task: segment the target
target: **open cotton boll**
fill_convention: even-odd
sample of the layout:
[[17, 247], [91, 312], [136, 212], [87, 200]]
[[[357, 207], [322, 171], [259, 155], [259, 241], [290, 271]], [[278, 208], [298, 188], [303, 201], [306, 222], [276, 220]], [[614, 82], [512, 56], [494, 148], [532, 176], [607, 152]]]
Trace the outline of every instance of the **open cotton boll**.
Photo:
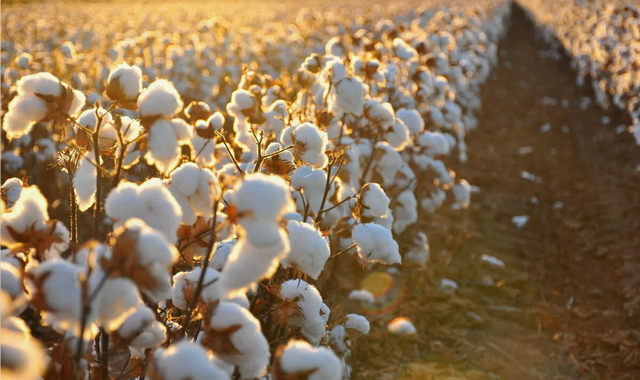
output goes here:
[[418, 232], [416, 237], [413, 239], [411, 247], [405, 254], [404, 257], [405, 259], [410, 261], [415, 262], [423, 266], [428, 262], [430, 254], [430, 247], [428, 241], [427, 235], [422, 232]]
[[237, 241], [236, 238], [231, 239], [216, 243], [213, 249], [214, 253], [209, 263], [209, 267], [213, 268], [218, 271], [222, 271], [233, 248]]
[[19, 179], [14, 177], [8, 179], [4, 182], [2, 186], [1, 191], [2, 196], [6, 203], [7, 208], [11, 208], [19, 198], [21, 191], [24, 186], [23, 182]]
[[235, 133], [233, 141], [237, 146], [241, 148], [243, 152], [251, 152], [257, 155], [257, 145], [251, 132], [251, 126], [247, 119], [249, 119], [241, 113], [234, 118], [233, 129]]
[[92, 207], [95, 201], [96, 183], [97, 169], [94, 164], [90, 160], [97, 162], [95, 159], [95, 153], [87, 151], [83, 157], [81, 157], [80, 162], [76, 171], [73, 175], [73, 180], [72, 178], [74, 192], [76, 196], [76, 200], [79, 210], [83, 212]]
[[394, 233], [399, 234], [403, 232], [408, 226], [414, 223], [418, 220], [418, 214], [417, 209], [418, 203], [413, 191], [407, 190], [401, 193], [394, 202], [392, 212], [394, 218], [393, 225], [393, 229]]
[[155, 348], [160, 346], [166, 339], [166, 328], [164, 324], [156, 320], [155, 312], [145, 305], [141, 303], [133, 313], [129, 314], [117, 331], [119, 337], [129, 342], [129, 348], [133, 357], [144, 357], [144, 350], [148, 348]]
[[[260, 323], [248, 310], [230, 302], [221, 302], [213, 311], [211, 317], [204, 320], [204, 335], [201, 341], [204, 346], [210, 348], [223, 360], [239, 367], [241, 379], [254, 379], [265, 374], [270, 358], [269, 344], [262, 332]], [[229, 342], [232, 348], [228, 347]]]
[[443, 205], [446, 198], [446, 194], [443, 189], [437, 188], [431, 192], [428, 196], [420, 200], [420, 204], [422, 208], [430, 213], [433, 213]]
[[314, 347], [306, 342], [298, 340], [290, 340], [285, 347], [278, 351], [277, 361], [273, 368], [272, 372], [276, 373], [280, 372], [287, 376], [293, 376], [307, 374], [305, 380], [340, 380], [342, 373], [341, 364], [340, 360], [332, 350], [326, 347]]
[[[197, 267], [188, 272], [180, 272], [173, 276], [172, 301], [175, 306], [183, 310], [187, 310], [193, 300], [195, 293], [203, 268]], [[203, 284], [209, 284], [205, 287], [203, 287], [200, 296], [203, 301], [209, 304], [220, 300], [221, 296], [217, 281], [221, 273], [209, 266], [205, 273]]]
[[[310, 166], [303, 165], [298, 167], [291, 177], [291, 187], [296, 190], [303, 190], [305, 199], [309, 206], [309, 211], [311, 215], [316, 215], [319, 211], [324, 195], [324, 191], [327, 179], [327, 172], [321, 169], [314, 169]], [[297, 194], [296, 199], [297, 209], [302, 212], [304, 208], [301, 197]], [[326, 198], [330, 198], [334, 195], [330, 192]]]
[[49, 219], [47, 208], [48, 206], [47, 201], [41, 193], [37, 186], [29, 186], [21, 189], [19, 197], [12, 208], [2, 213], [1, 218], [1, 233], [2, 245], [11, 248], [21, 245], [21, 242], [15, 240], [13, 234], [9, 231], [13, 231], [22, 234], [29, 230], [38, 231], [43, 231], [48, 228], [46, 223]]
[[361, 116], [363, 113], [364, 99], [368, 91], [366, 86], [359, 78], [349, 77], [339, 81], [333, 86], [328, 99], [328, 107], [331, 112], [340, 118], [345, 114], [350, 114], [356, 116]]
[[381, 127], [386, 128], [395, 122], [395, 118], [394, 111], [392, 105], [387, 102], [382, 102], [377, 99], [370, 99], [365, 102], [364, 107], [364, 114], [368, 120]]
[[375, 160], [375, 170], [381, 175], [383, 182], [383, 187], [388, 187], [392, 186], [395, 180], [396, 173], [402, 168], [404, 162], [400, 154], [390, 145], [386, 141], [382, 141], [375, 144], [373, 155]]
[[294, 150], [294, 154], [300, 158], [304, 162], [316, 168], [324, 168], [328, 163], [328, 158], [325, 152], [327, 150], [328, 138], [326, 133], [318, 129], [318, 127], [311, 123], [306, 122], [296, 127], [291, 133], [291, 140], [295, 147]]
[[386, 141], [394, 148], [398, 151], [402, 151], [410, 142], [410, 135], [409, 130], [405, 124], [401, 120], [396, 120], [387, 130], [384, 136]]
[[396, 111], [396, 117], [402, 121], [407, 127], [409, 131], [411, 137], [415, 137], [422, 133], [425, 126], [423, 118], [417, 110], [401, 108]]
[[242, 89], [237, 89], [232, 93], [231, 102], [227, 104], [226, 109], [229, 114], [234, 117], [243, 116], [243, 112], [247, 112], [252, 109], [256, 106], [256, 101], [252, 93], [246, 90]]
[[271, 176], [259, 173], [255, 173], [246, 176], [235, 186], [235, 198], [234, 202], [238, 216], [238, 221], [241, 226], [246, 222], [256, 221], [263, 222], [276, 222], [280, 220], [283, 215], [294, 210], [293, 202], [291, 198], [290, 189], [285, 180], [278, 176]]
[[225, 119], [224, 115], [220, 112], [216, 111], [218, 112], [213, 113], [207, 120], [207, 125], [208, 125], [214, 128], [214, 130], [218, 131], [222, 130], [223, 127], [225, 123]]
[[159, 119], [152, 124], [149, 131], [148, 142], [148, 151], [145, 158], [149, 165], [155, 165], [160, 172], [167, 174], [179, 163], [181, 154], [181, 145], [190, 145], [192, 137], [192, 131], [189, 125], [183, 119], [174, 119], [170, 120], [164, 119]]
[[281, 229], [275, 229], [272, 236], [268, 238], [271, 243], [270, 245], [254, 246], [248, 238], [240, 238], [233, 248], [222, 271], [219, 282], [222, 290], [226, 297], [232, 297], [241, 292], [243, 293], [252, 283], [271, 276], [276, 271], [280, 261], [289, 253], [289, 244], [287, 234]]
[[399, 317], [390, 322], [387, 328], [391, 333], [398, 335], [412, 335], [417, 333], [416, 329], [409, 319], [404, 317]]
[[284, 100], [280, 99], [273, 102], [269, 107], [265, 114], [266, 122], [262, 125], [266, 132], [273, 132], [277, 136], [285, 127], [285, 120], [287, 120], [289, 116], [289, 113], [287, 109], [287, 104]]
[[20, 137], [29, 133], [36, 122], [56, 120], [63, 123], [67, 118], [65, 115], [75, 116], [84, 105], [86, 97], [79, 91], [74, 90], [49, 73], [42, 72], [36, 74], [23, 76], [16, 84], [17, 88], [17, 95], [10, 101], [7, 112], [4, 117], [2, 126], [9, 140]]
[[[114, 232], [114, 253], [118, 246], [120, 237], [131, 251], [121, 253], [127, 257], [113, 257], [117, 265], [123, 265], [126, 269], [131, 269], [130, 278], [138, 284], [152, 300], [162, 301], [171, 297], [171, 290], [169, 268], [177, 261], [179, 254], [176, 248], [168, 242], [166, 238], [161, 232], [149, 227], [143, 220], [135, 218], [126, 221], [124, 225]], [[131, 243], [131, 236], [137, 238]], [[133, 242], [134, 246], [128, 247]]]
[[114, 68], [110, 73], [107, 81], [106, 92], [107, 95], [111, 100], [123, 102], [130, 101], [135, 101], [142, 90], [142, 72], [140, 68], [136, 66], [130, 66], [126, 63], [122, 63]]
[[171, 172], [168, 189], [181, 206], [183, 212], [182, 223], [186, 225], [193, 225], [196, 221], [196, 216], [201, 216], [207, 218], [212, 217], [213, 198], [217, 198], [218, 182], [214, 174], [208, 169], [201, 169], [194, 163], [185, 163], [178, 168]]
[[418, 54], [416, 50], [405, 42], [405, 41], [400, 38], [395, 38], [393, 41], [393, 46], [394, 54], [399, 58], [404, 61], [409, 61], [418, 57]]
[[354, 290], [349, 293], [348, 298], [348, 299], [360, 301], [367, 304], [371, 304], [373, 303], [375, 299], [374, 295], [370, 292], [366, 290]]
[[378, 262], [389, 265], [401, 263], [401, 259], [398, 245], [395, 241], [390, 230], [376, 223], [368, 223], [366, 224], [359, 224], [354, 227], [352, 236], [354, 241], [357, 246], [358, 253], [362, 258], [368, 262]]
[[211, 139], [209, 136], [203, 137], [199, 135], [201, 130], [205, 130], [208, 128], [206, 121], [198, 120], [195, 126], [195, 132], [192, 137], [191, 142], [193, 148], [191, 151], [191, 159], [194, 160], [197, 165], [201, 167], [211, 167], [216, 163], [215, 150], [215, 141], [212, 135]]
[[20, 303], [26, 299], [26, 295], [24, 291], [23, 278], [20, 270], [8, 262], [3, 261], [0, 263], [1, 273], [0, 278], [2, 291], [9, 295], [12, 300], [20, 300]]
[[464, 209], [468, 208], [470, 204], [471, 192], [471, 187], [467, 181], [462, 179], [453, 187], [453, 191], [456, 202]]
[[446, 138], [442, 133], [438, 132], [426, 131], [418, 137], [417, 141], [418, 145], [424, 148], [424, 153], [430, 157], [434, 157], [438, 155], [447, 155], [449, 152], [449, 144]]
[[289, 235], [290, 250], [289, 255], [280, 262], [284, 268], [294, 265], [301, 271], [314, 279], [317, 279], [330, 255], [330, 248], [327, 240], [313, 225], [292, 220], [288, 222], [287, 227], [288, 237]]
[[[81, 292], [79, 277], [82, 272], [81, 268], [63, 260], [44, 261], [40, 265], [30, 268], [27, 273], [27, 286], [31, 299], [31, 304], [43, 313], [44, 321], [60, 331], [71, 330], [77, 335], [79, 334], [82, 311]], [[87, 319], [89, 324], [95, 319], [95, 310], [92, 309]]]
[[44, 349], [38, 340], [32, 338], [23, 332], [18, 332], [3, 328], [1, 331], [2, 339], [0, 346], [0, 351], [2, 355], [2, 380], [36, 380], [41, 379], [45, 369], [46, 358]]
[[178, 92], [172, 83], [164, 79], [160, 79], [155, 81], [145, 90], [141, 93], [137, 100], [138, 109], [142, 119], [161, 117], [162, 118], [170, 118], [182, 110], [183, 103]]
[[180, 224], [182, 213], [180, 206], [160, 179], [155, 178], [147, 181], [139, 186], [122, 180], [117, 187], [110, 192], [105, 201], [105, 209], [107, 216], [114, 221], [114, 228], [118, 228], [131, 218], [139, 218], [149, 226], [162, 232], [170, 243], [175, 243], [177, 239], [177, 230]]
[[330, 310], [323, 302], [322, 298], [316, 287], [302, 280], [295, 279], [286, 281], [281, 285], [280, 292], [280, 297], [284, 300], [294, 301], [301, 308], [302, 316], [294, 316], [288, 320], [290, 325], [300, 327], [302, 333], [314, 346], [318, 345], [326, 330], [326, 323], [329, 317]]
[[230, 380], [229, 375], [219, 368], [214, 365], [206, 350], [201, 345], [184, 340], [173, 344], [167, 348], [159, 348], [154, 351], [152, 365], [149, 372], [151, 380], [182, 380], [186, 379], [193, 380]]
[[346, 314], [346, 321], [344, 325], [346, 329], [353, 329], [357, 331], [361, 334], [368, 334], [370, 330], [370, 324], [368, 320], [363, 316], [356, 314]]
[[[111, 278], [106, 281], [97, 295], [92, 306], [96, 309], [95, 314], [95, 323], [102, 327], [108, 332], [114, 331], [122, 324], [129, 314], [135, 311], [138, 306], [142, 303], [137, 287], [133, 282], [125, 278]], [[90, 279], [90, 289], [97, 289], [98, 284], [102, 281], [105, 274], [94, 272]]]
[[389, 208], [390, 201], [386, 194], [380, 185], [376, 183], [366, 183], [362, 188], [360, 192], [362, 202], [365, 208], [367, 208], [373, 216], [378, 217], [385, 216]]

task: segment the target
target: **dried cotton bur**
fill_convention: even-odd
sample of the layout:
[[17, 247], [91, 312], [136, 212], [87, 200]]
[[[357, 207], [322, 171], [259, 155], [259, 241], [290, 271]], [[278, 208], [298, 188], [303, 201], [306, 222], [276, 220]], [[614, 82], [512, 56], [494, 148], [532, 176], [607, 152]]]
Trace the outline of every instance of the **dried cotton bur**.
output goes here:
[[[364, 316], [346, 312], [334, 296], [348, 293], [350, 307], [367, 307], [380, 302], [374, 294], [355, 285], [368, 270], [403, 264], [409, 271], [429, 264], [428, 236], [416, 226], [419, 212], [433, 213], [470, 207], [472, 186], [447, 167], [453, 160], [466, 161], [466, 134], [477, 127], [480, 87], [497, 61], [497, 45], [511, 8], [496, 1], [485, 6], [445, 7], [417, 12], [406, 4], [388, 4], [384, 8], [354, 9], [344, 6], [261, 15], [271, 22], [250, 23], [244, 12], [208, 19], [209, 8], [188, 17], [182, 7], [158, 3], [145, 19], [124, 21], [121, 5], [82, 6], [62, 12], [55, 3], [39, 7], [38, 33], [15, 33], [3, 46], [3, 170], [1, 231], [2, 243], [2, 377], [9, 379], [121, 379], [182, 380], [186, 379], [339, 380], [350, 378], [353, 346], [373, 328]], [[416, 328], [406, 319], [398, 318], [388, 326], [393, 334], [416, 334]], [[31, 331], [19, 317], [25, 310], [40, 315], [43, 325]], [[125, 25], [123, 32], [104, 37], [104, 17], [113, 25]], [[26, 13], [17, 6], [9, 9], [12, 29]]]

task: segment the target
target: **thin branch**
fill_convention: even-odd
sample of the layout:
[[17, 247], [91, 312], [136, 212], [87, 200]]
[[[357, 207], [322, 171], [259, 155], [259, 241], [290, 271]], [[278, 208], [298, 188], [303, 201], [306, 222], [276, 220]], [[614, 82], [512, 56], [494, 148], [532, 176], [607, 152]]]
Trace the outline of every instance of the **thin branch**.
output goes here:
[[327, 261], [330, 261], [335, 259], [344, 253], [358, 246], [355, 243], [353, 244], [347, 248], [329, 257]]
[[193, 317], [198, 300], [204, 287], [204, 281], [207, 269], [211, 260], [216, 237], [217, 211], [220, 200], [215, 200], [212, 208], [213, 212], [212, 225], [211, 229], [212, 235], [207, 250], [207, 255], [205, 260], [202, 264], [202, 269], [192, 301], [187, 310], [187, 317], [183, 326], [186, 334], [190, 322]]
[[216, 131], [215, 133], [222, 141], [231, 159], [235, 165], [242, 177], [246, 176], [245, 175], [244, 171], [240, 168], [239, 164], [231, 150], [229, 146], [225, 137], [220, 132]]

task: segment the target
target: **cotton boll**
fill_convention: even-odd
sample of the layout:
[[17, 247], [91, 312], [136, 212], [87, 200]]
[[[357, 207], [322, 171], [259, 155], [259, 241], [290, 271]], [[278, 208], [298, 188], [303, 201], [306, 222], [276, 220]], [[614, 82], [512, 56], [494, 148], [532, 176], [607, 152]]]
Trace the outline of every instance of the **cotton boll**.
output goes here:
[[394, 111], [392, 105], [386, 102], [381, 102], [376, 99], [370, 99], [365, 102], [364, 109], [364, 114], [366, 118], [375, 124], [381, 126], [385, 128], [393, 124], [395, 119]]
[[378, 224], [371, 223], [359, 224], [354, 227], [352, 236], [357, 246], [359, 255], [368, 262], [379, 262], [386, 265], [397, 264], [401, 262], [398, 245], [393, 238], [391, 231]]
[[430, 213], [434, 213], [436, 210], [442, 206], [446, 198], [446, 193], [441, 188], [437, 188], [431, 192], [428, 196], [420, 200], [420, 205], [421, 203], [422, 208]]
[[114, 228], [118, 228], [131, 218], [139, 218], [149, 226], [162, 232], [170, 244], [177, 240], [177, 230], [180, 224], [182, 213], [180, 206], [160, 179], [155, 178], [147, 181], [139, 186], [122, 180], [118, 186], [110, 192], [105, 201], [105, 209], [107, 216], [114, 221]]
[[416, 329], [409, 319], [404, 317], [397, 317], [388, 325], [387, 329], [392, 333], [398, 335], [412, 335], [417, 333]]
[[386, 142], [377, 142], [374, 149], [375, 169], [381, 176], [383, 180], [383, 187], [389, 187], [393, 185], [395, 179], [396, 173], [400, 170], [404, 163], [402, 158], [398, 152]]
[[[204, 322], [204, 335], [202, 339], [202, 344], [211, 349], [225, 361], [239, 367], [241, 379], [252, 379], [263, 376], [269, 363], [270, 354], [269, 344], [262, 333], [260, 323], [249, 311], [233, 303], [221, 302], [213, 311], [211, 317]], [[233, 349], [228, 349], [226, 342], [230, 343]]]
[[185, 163], [171, 173], [168, 189], [181, 206], [183, 212], [182, 223], [186, 225], [193, 225], [196, 221], [196, 216], [201, 216], [209, 219], [212, 215], [213, 199], [217, 198], [218, 186], [218, 181], [214, 174], [208, 169], [201, 169], [194, 163]]
[[345, 114], [350, 114], [356, 116], [361, 116], [363, 113], [364, 101], [367, 91], [366, 87], [359, 78], [345, 78], [334, 85], [328, 99], [328, 107], [331, 112], [340, 118]]
[[287, 257], [280, 262], [284, 268], [294, 265], [301, 271], [314, 279], [317, 279], [330, 255], [330, 248], [327, 240], [313, 225], [291, 220], [287, 225], [290, 247], [290, 251]]
[[396, 117], [402, 121], [407, 127], [412, 138], [417, 136], [423, 132], [424, 128], [424, 121], [421, 115], [417, 110], [402, 108], [396, 111]]
[[326, 323], [329, 317], [330, 310], [323, 302], [320, 294], [316, 288], [302, 280], [289, 280], [282, 283], [280, 290], [280, 297], [284, 300], [295, 301], [300, 308], [302, 313], [302, 317], [294, 316], [289, 320], [289, 325], [300, 327], [303, 334], [313, 345], [317, 346], [322, 338], [326, 330]]
[[3, 199], [6, 203], [7, 208], [11, 208], [15, 204], [19, 197], [22, 189], [24, 186], [23, 181], [19, 179], [14, 177], [6, 180], [2, 185], [1, 191]]
[[92, 207], [95, 201], [96, 183], [97, 169], [91, 161], [96, 162], [94, 152], [86, 152], [84, 156], [81, 159], [77, 169], [73, 176], [73, 188], [76, 196], [76, 200], [79, 210], [83, 212]]
[[291, 140], [295, 147], [294, 150], [294, 154], [300, 158], [304, 162], [316, 168], [324, 168], [328, 163], [328, 158], [325, 152], [327, 150], [328, 138], [326, 133], [318, 129], [318, 127], [311, 123], [303, 123], [295, 128], [291, 133]]
[[1, 267], [1, 273], [0, 277], [1, 283], [1, 287], [2, 291], [10, 296], [13, 301], [18, 300], [22, 301], [26, 300], [26, 295], [24, 292], [24, 288], [22, 275], [19, 269], [9, 263], [10, 262], [3, 261], [0, 263]]
[[393, 41], [393, 47], [395, 55], [399, 58], [404, 61], [409, 61], [418, 57], [416, 50], [409, 45], [403, 40], [399, 38], [395, 38]]
[[394, 216], [393, 229], [394, 233], [399, 234], [403, 232], [408, 226], [414, 223], [418, 220], [418, 214], [417, 209], [418, 203], [413, 191], [407, 190], [401, 193], [394, 202], [392, 208], [393, 218]]
[[10, 230], [19, 233], [24, 233], [31, 230], [36, 231], [43, 231], [47, 229], [46, 223], [49, 218], [47, 210], [48, 205], [46, 200], [36, 185], [22, 188], [19, 196], [13, 207], [9, 210], [2, 213], [1, 220], [1, 231], [2, 245], [12, 248], [20, 246], [20, 242], [15, 240]]
[[371, 304], [373, 303], [375, 299], [374, 295], [370, 292], [366, 290], [354, 290], [349, 293], [348, 298], [348, 299], [355, 300], [359, 301], [366, 304]]
[[447, 155], [449, 152], [449, 144], [446, 138], [442, 133], [438, 132], [433, 132], [427, 131], [418, 137], [417, 141], [418, 145], [424, 148], [425, 154], [430, 157], [434, 157], [438, 155]]
[[[186, 311], [193, 300], [193, 299], [203, 268], [197, 267], [188, 272], [181, 272], [176, 274], [173, 278], [172, 300], [175, 306]], [[218, 280], [220, 276], [220, 272], [210, 267], [207, 268], [203, 282], [204, 286], [200, 294], [201, 300], [208, 304], [212, 304], [221, 300], [225, 300], [221, 292], [218, 284]], [[245, 294], [240, 293], [227, 301], [239, 304], [241, 306], [249, 305], [248, 301]]]
[[290, 340], [286, 345], [278, 351], [279, 355], [273, 369], [273, 373], [281, 372], [287, 376], [296, 376], [296, 374], [305, 374], [310, 373], [306, 379], [309, 380], [337, 380], [341, 378], [341, 364], [340, 360], [331, 349], [324, 347], [314, 347], [307, 342], [296, 340]]
[[271, 276], [277, 268], [279, 263], [289, 252], [289, 244], [288, 239], [283, 230], [276, 228], [270, 232], [271, 236], [265, 236], [264, 238], [269, 240], [270, 245], [254, 246], [248, 238], [240, 238], [230, 253], [220, 278], [220, 286], [226, 297], [231, 297], [239, 292], [243, 292], [254, 282]]
[[154, 82], [145, 90], [141, 93], [137, 100], [138, 109], [142, 119], [159, 117], [166, 118], [170, 118], [182, 110], [183, 103], [178, 92], [172, 83], [163, 79], [159, 79]]
[[192, 131], [188, 124], [182, 119], [172, 119], [174, 120], [159, 119], [152, 124], [149, 131], [148, 144], [148, 151], [145, 156], [146, 160], [149, 165], [155, 165], [160, 172], [167, 174], [179, 163], [181, 152], [180, 145], [190, 145], [192, 137]]
[[230, 380], [229, 375], [214, 365], [205, 349], [201, 345], [185, 340], [173, 344], [167, 348], [159, 348], [154, 351], [153, 359], [150, 371], [150, 378], [154, 379], [171, 380], [181, 380], [185, 379], [196, 380]]
[[138, 66], [130, 66], [126, 63], [122, 63], [113, 69], [109, 75], [107, 82], [106, 91], [107, 96], [113, 101], [122, 102], [135, 102], [142, 89], [142, 72]]
[[[113, 257], [117, 265], [123, 265], [125, 270], [132, 270], [127, 275], [140, 286], [151, 299], [159, 301], [170, 298], [171, 292], [169, 269], [177, 260], [179, 256], [176, 248], [170, 244], [162, 233], [150, 227], [142, 220], [135, 218], [129, 220], [113, 233], [112, 244], [115, 253], [121, 237], [129, 252], [122, 252], [127, 257]], [[135, 238], [133, 243], [131, 237]], [[130, 248], [131, 243], [135, 244]]]
[[[142, 304], [137, 287], [133, 282], [125, 278], [113, 278], [106, 281], [95, 298], [93, 306], [95, 309], [95, 323], [102, 327], [108, 332], [113, 331], [118, 328], [122, 324], [129, 314], [135, 311], [138, 305]], [[106, 274], [100, 272], [94, 273], [90, 278], [90, 289], [96, 289]]]
[[10, 101], [7, 112], [3, 120], [2, 127], [5, 131], [9, 140], [28, 134], [36, 122], [55, 120], [63, 123], [67, 118], [65, 114], [75, 116], [85, 103], [85, 96], [80, 92], [72, 89], [49, 73], [43, 72], [31, 75], [26, 75], [17, 82], [17, 95]]
[[117, 331], [119, 337], [130, 343], [129, 346], [132, 356], [137, 357], [144, 357], [144, 350], [147, 348], [155, 348], [160, 346], [166, 339], [166, 327], [161, 322], [157, 321], [154, 311], [145, 305], [141, 303], [134, 312], [128, 315]]
[[2, 376], [3, 380], [37, 380], [41, 378], [44, 372], [46, 360], [44, 350], [42, 346], [39, 342], [23, 332], [18, 332], [3, 328], [1, 333], [2, 337], [1, 347], [2, 359]]
[[453, 187], [453, 191], [456, 202], [464, 209], [466, 209], [469, 207], [471, 195], [471, 187], [466, 180], [462, 179]]
[[211, 126], [212, 127], [217, 131], [221, 131], [225, 123], [225, 119], [224, 115], [220, 112], [214, 112], [207, 120], [207, 125]]
[[279, 221], [284, 214], [288, 212], [294, 211], [293, 205], [288, 184], [280, 176], [270, 176], [258, 173], [245, 176], [243, 180], [236, 185], [235, 190], [235, 203], [238, 216], [238, 223], [242, 226], [246, 221], [273, 222]]
[[[62, 260], [46, 261], [35, 267], [30, 268], [27, 273], [27, 288], [31, 297], [31, 304], [43, 313], [44, 320], [60, 331], [71, 330], [79, 334], [82, 310], [80, 280], [81, 268]], [[95, 317], [95, 310], [87, 318], [89, 324]]]
[[[327, 177], [326, 171], [319, 169], [316, 170], [309, 166], [299, 166], [291, 177], [291, 187], [296, 190], [303, 190], [306, 201], [309, 205], [309, 211], [311, 215], [317, 215], [324, 196], [324, 190], [326, 185]], [[296, 201], [299, 211], [304, 210], [301, 197], [297, 194]], [[330, 192], [326, 197], [330, 198], [334, 195]]]
[[410, 134], [409, 130], [405, 124], [402, 121], [398, 120], [390, 126], [387, 130], [384, 136], [386, 141], [394, 148], [398, 151], [402, 151], [410, 142]]
[[361, 334], [368, 334], [370, 330], [370, 324], [368, 320], [363, 316], [356, 314], [346, 314], [346, 321], [344, 325], [346, 329], [351, 329], [355, 330]]
[[360, 192], [362, 205], [375, 217], [380, 217], [385, 215], [389, 208], [390, 201], [389, 199], [380, 185], [376, 183], [367, 183], [362, 188]]
[[415, 262], [423, 266], [428, 262], [430, 254], [430, 249], [428, 241], [427, 235], [422, 232], [419, 232], [412, 242], [412, 245], [405, 255], [405, 259], [410, 261]]
[[2, 157], [0, 161], [2, 162], [3, 170], [7, 173], [13, 174], [18, 172], [24, 165], [24, 161], [23, 157], [17, 154], [13, 150], [9, 150], [2, 153]]
[[[191, 159], [194, 160], [197, 165], [201, 167], [211, 167], [216, 164], [215, 149], [215, 141], [212, 139], [200, 137], [197, 133], [194, 133], [190, 144], [194, 147], [191, 151]], [[199, 124], [205, 123], [199, 120], [196, 125], [196, 132]]]
[[209, 263], [209, 267], [216, 269], [218, 271], [222, 271], [233, 248], [237, 241], [235, 238], [216, 243], [213, 249], [213, 255]]

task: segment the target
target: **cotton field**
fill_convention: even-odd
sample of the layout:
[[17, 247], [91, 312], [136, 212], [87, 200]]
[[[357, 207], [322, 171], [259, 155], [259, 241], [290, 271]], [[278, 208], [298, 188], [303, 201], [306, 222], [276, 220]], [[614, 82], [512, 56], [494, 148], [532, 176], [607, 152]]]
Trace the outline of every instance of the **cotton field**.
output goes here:
[[[49, 3], [6, 5], [2, 11], [2, 257], [2, 377], [8, 379], [297, 380], [387, 379], [396, 369], [368, 374], [364, 353], [382, 334], [400, 347], [418, 347], [420, 339], [435, 340], [423, 321], [402, 308], [405, 300], [428, 290], [399, 288], [398, 283], [430, 284], [439, 298], [454, 305], [463, 285], [447, 277], [452, 239], [469, 240], [466, 228], [476, 195], [484, 191], [461, 172], [488, 179], [475, 165], [473, 141], [484, 133], [482, 91], [505, 56], [498, 47], [511, 25], [514, 7], [508, 0], [380, 3], [322, 1], [309, 4], [246, 1], [237, 4], [175, 3]], [[640, 19], [632, 7], [567, 5], [557, 14], [551, 1], [521, 1], [550, 43], [560, 42], [572, 60], [580, 84], [592, 83], [598, 105], [623, 109], [632, 117], [632, 131], [640, 144]], [[501, 269], [512, 265], [485, 253], [480, 264]], [[434, 228], [459, 231], [443, 239]]]

